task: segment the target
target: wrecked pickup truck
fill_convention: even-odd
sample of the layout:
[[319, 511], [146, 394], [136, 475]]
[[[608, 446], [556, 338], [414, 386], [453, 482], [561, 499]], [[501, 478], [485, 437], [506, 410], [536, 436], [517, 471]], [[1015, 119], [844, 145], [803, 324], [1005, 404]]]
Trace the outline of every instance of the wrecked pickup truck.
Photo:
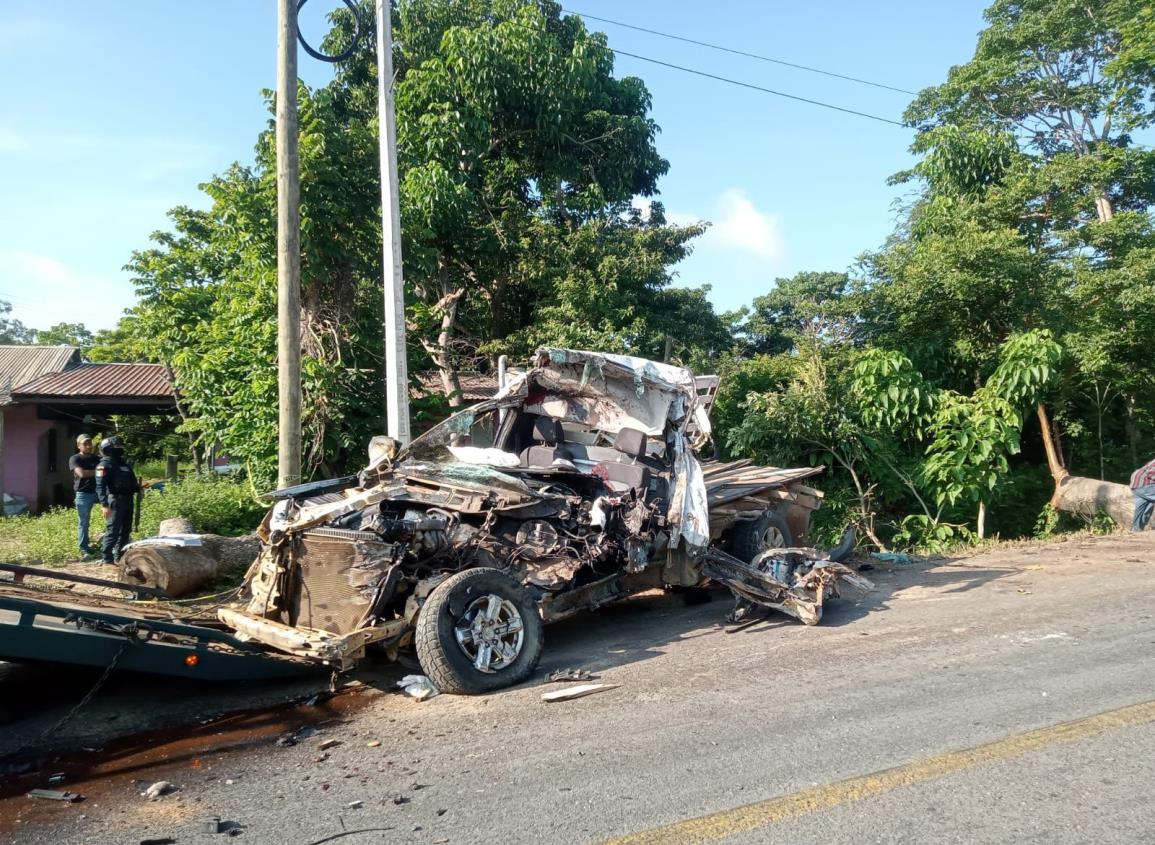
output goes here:
[[242, 639], [345, 670], [374, 647], [392, 657], [414, 649], [423, 670], [442, 692], [480, 693], [520, 682], [531, 674], [542, 651], [542, 625], [646, 589], [699, 586], [710, 580], [728, 585], [744, 607], [773, 607], [814, 625], [840, 582], [870, 586], [831, 556], [806, 555], [791, 547], [804, 536], [822, 494], [799, 483], [822, 468], [782, 469], [699, 461], [694, 450], [710, 440], [710, 423], [689, 370], [630, 357], [560, 349], [544, 349], [492, 399], [455, 414], [402, 448], [389, 438], [373, 438], [368, 467], [357, 476], [283, 489], [258, 530], [263, 545], [237, 601], [218, 610], [219, 619]]

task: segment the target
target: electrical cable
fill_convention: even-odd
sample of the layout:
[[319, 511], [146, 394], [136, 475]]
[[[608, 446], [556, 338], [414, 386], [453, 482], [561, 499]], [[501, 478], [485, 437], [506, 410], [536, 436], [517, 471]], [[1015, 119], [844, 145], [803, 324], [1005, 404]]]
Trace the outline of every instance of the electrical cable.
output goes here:
[[[352, 56], [358, 46], [362, 33], [362, 22], [356, 6], [353, 0], [342, 0], [352, 15], [354, 23], [354, 33], [349, 45], [345, 50], [338, 54], [332, 56], [322, 53], [311, 46], [305, 39], [298, 25], [296, 38], [304, 50], [313, 58], [328, 63], [338, 63], [346, 60]], [[298, 0], [297, 10], [298, 14], [305, 5], [308, 0]]]
[[671, 63], [612, 48], [608, 48], [617, 55], [627, 56], [632, 58], [714, 80], [770, 94], [841, 112], [858, 116], [901, 127], [906, 127], [904, 123], [884, 117], [847, 108], [816, 100], [771, 89], [765, 87]]
[[732, 54], [789, 67], [878, 88], [915, 96], [917, 92], [889, 85], [787, 61], [711, 43], [588, 14], [583, 12], [562, 8], [563, 12], [587, 19], [622, 27]]
[[[905, 128], [906, 124], [892, 119], [843, 107], [817, 100], [787, 93], [750, 83], [641, 55], [614, 48], [607, 44], [606, 49], [618, 56], [627, 56], [631, 58], [725, 83], [805, 103]], [[510, 20], [501, 23], [507, 24], [540, 34], [542, 30]]]

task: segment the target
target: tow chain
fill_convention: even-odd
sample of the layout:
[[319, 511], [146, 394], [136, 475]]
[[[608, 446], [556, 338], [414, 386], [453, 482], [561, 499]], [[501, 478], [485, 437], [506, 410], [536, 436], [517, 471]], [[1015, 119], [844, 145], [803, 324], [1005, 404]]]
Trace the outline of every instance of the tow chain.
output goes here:
[[73, 719], [79, 711], [84, 708], [104, 685], [123, 656], [132, 645], [145, 642], [151, 637], [152, 630], [146, 625], [135, 624], [120, 626], [79, 617], [68, 617], [65, 621], [75, 622], [79, 628], [87, 627], [96, 630], [123, 634], [125, 638], [111, 660], [95, 683], [75, 705], [61, 718], [32, 740], [19, 747], [7, 756], [16, 756], [29, 749], [40, 745]]

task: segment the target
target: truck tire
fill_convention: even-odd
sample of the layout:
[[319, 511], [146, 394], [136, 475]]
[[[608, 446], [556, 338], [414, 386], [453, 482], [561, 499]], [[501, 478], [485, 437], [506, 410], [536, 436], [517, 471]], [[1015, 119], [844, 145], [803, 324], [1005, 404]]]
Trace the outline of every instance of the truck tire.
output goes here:
[[542, 622], [535, 602], [528, 592], [506, 574], [491, 568], [474, 568], [453, 575], [434, 589], [426, 601], [416, 621], [414, 640], [418, 658], [424, 672], [441, 693], [480, 694], [517, 684], [528, 678], [538, 663], [543, 645]]
[[794, 545], [792, 534], [784, 518], [774, 511], [765, 511], [757, 519], [739, 521], [734, 527], [732, 533], [732, 555], [750, 564], [761, 553], [769, 548], [788, 548]]

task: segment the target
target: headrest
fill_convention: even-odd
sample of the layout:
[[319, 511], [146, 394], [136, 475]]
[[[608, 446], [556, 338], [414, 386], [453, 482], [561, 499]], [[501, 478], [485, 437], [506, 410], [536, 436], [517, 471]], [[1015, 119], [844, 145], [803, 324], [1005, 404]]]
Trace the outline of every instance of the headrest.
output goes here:
[[544, 416], [538, 417], [534, 424], [535, 439], [548, 444], [555, 444], [564, 442], [564, 433], [561, 424], [558, 420]]
[[645, 455], [646, 443], [646, 433], [630, 428], [622, 428], [616, 436], [614, 446], [617, 451], [636, 459]]

